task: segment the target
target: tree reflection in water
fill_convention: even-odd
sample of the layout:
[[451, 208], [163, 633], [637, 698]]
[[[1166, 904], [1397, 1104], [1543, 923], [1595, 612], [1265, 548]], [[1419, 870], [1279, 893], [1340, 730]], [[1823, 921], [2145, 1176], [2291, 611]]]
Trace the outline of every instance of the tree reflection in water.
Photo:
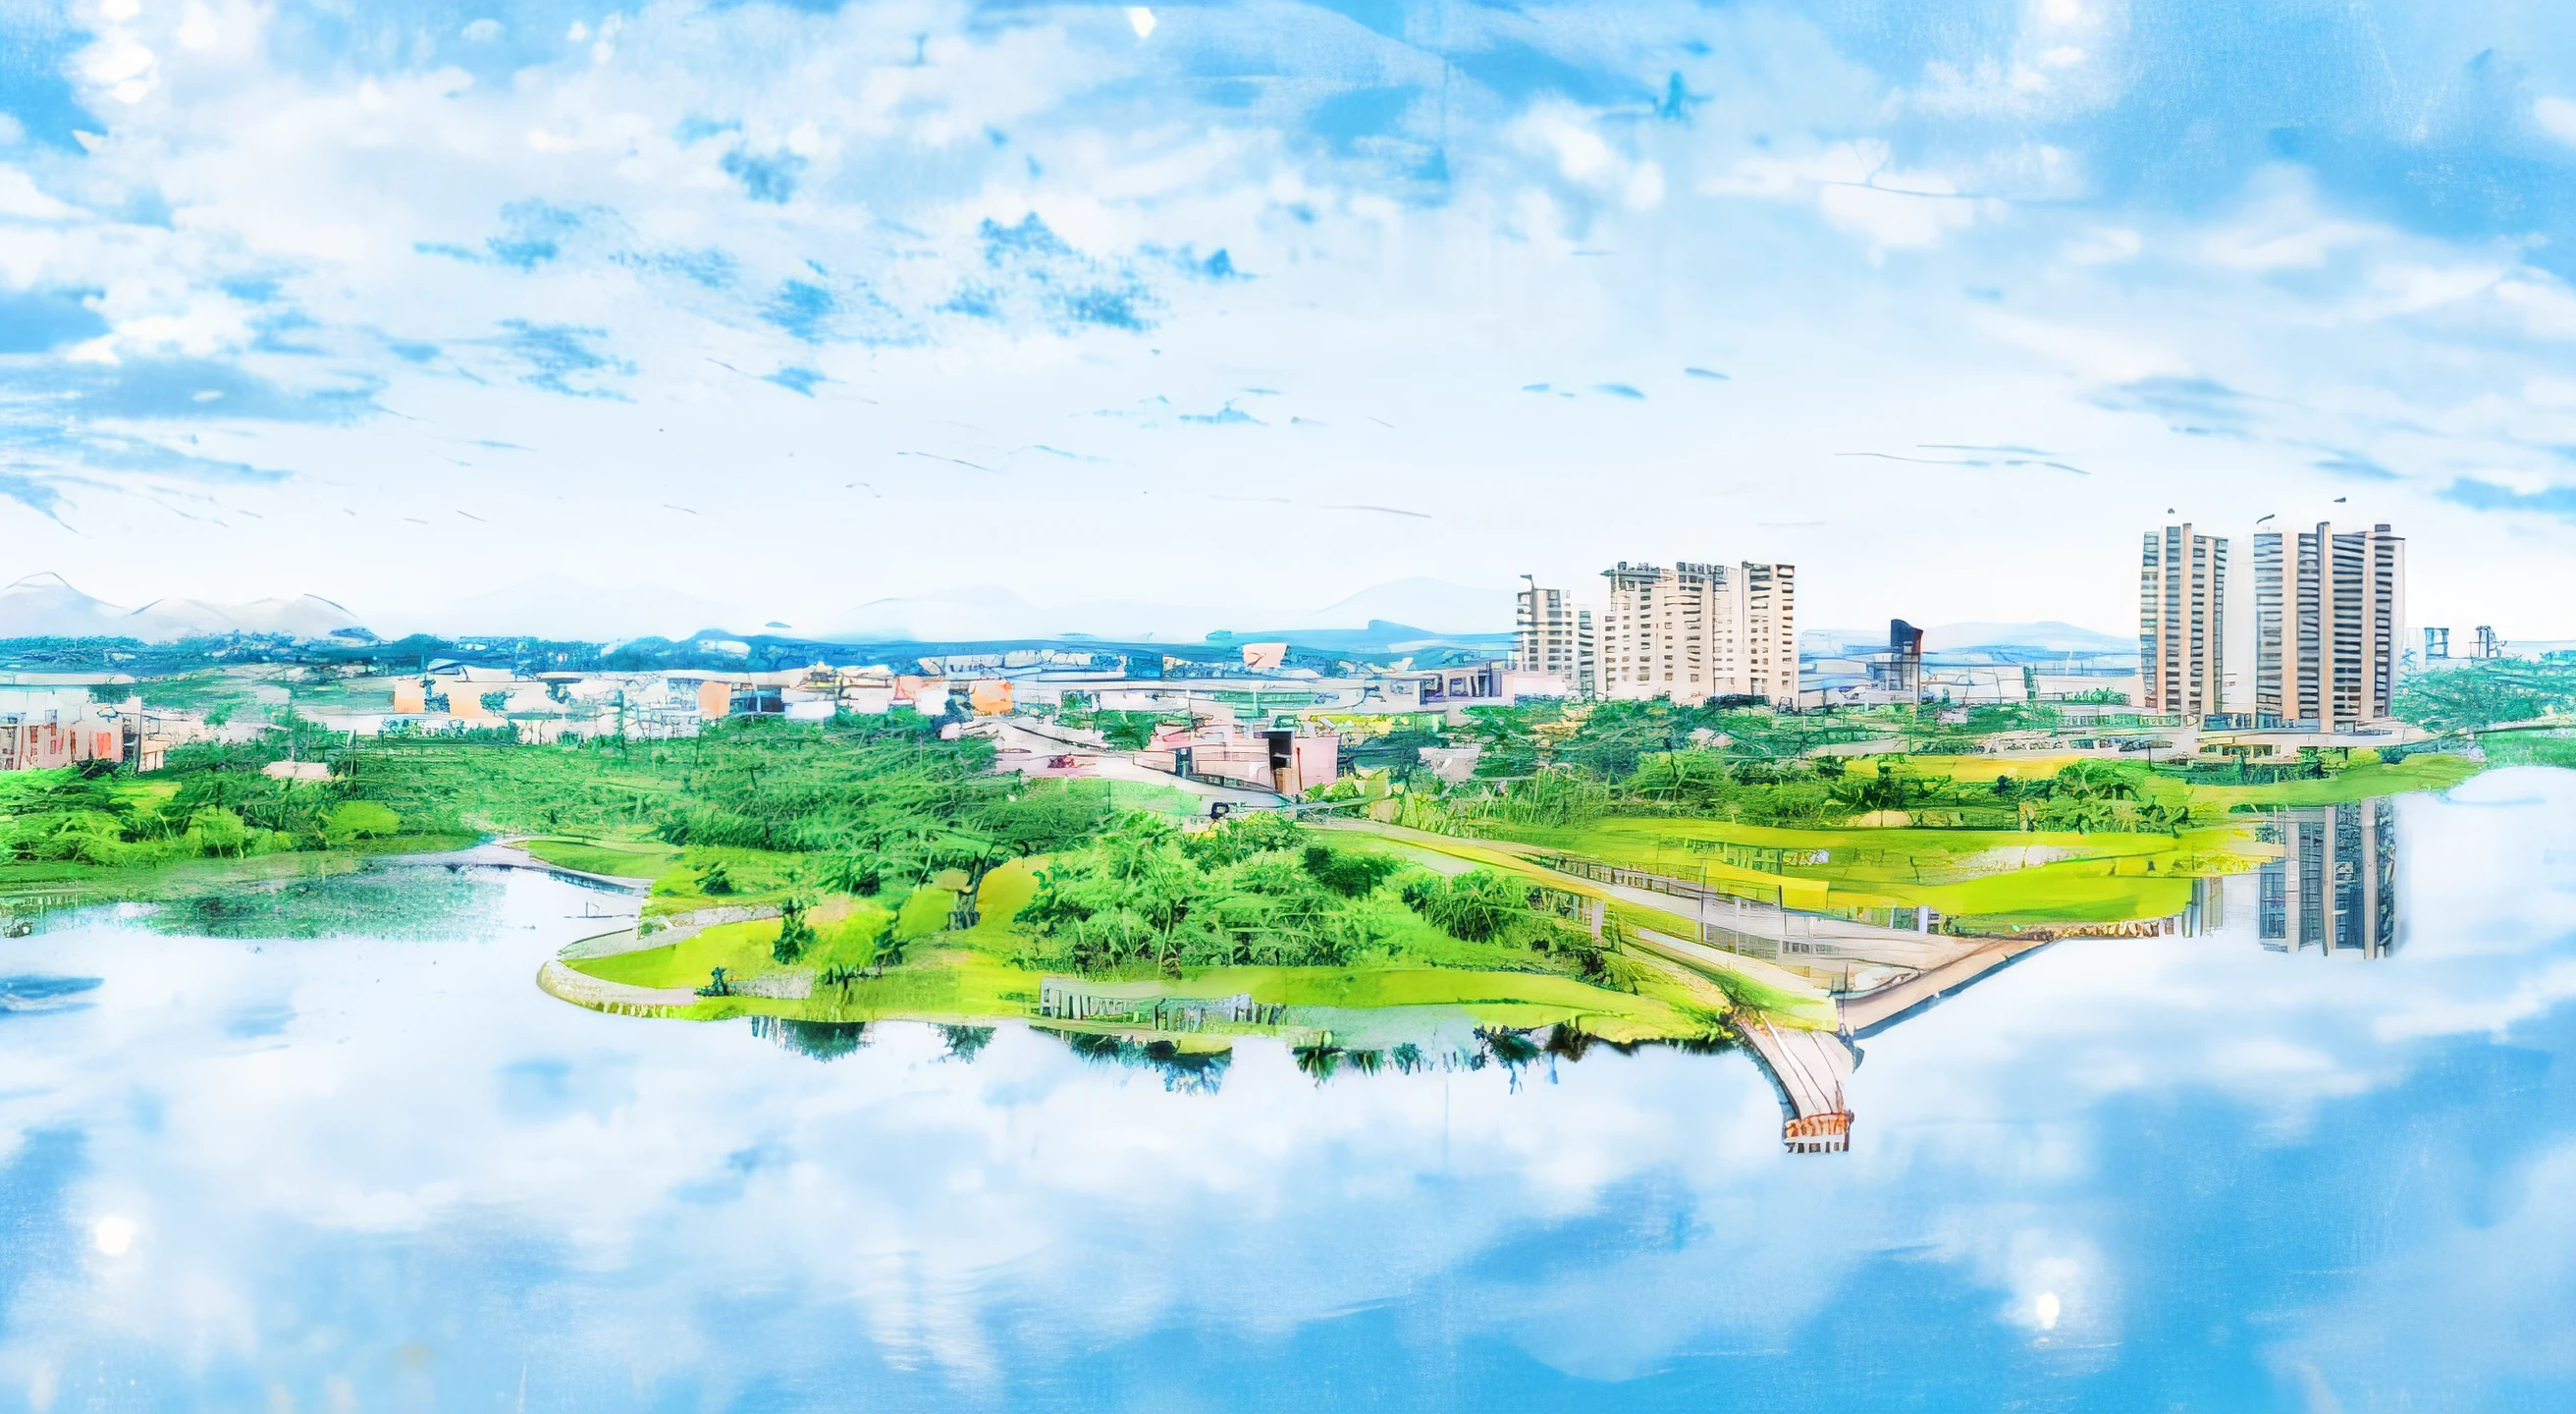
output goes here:
[[753, 1035], [771, 1040], [788, 1051], [822, 1061], [831, 1061], [851, 1054], [868, 1044], [869, 1023], [817, 1021], [760, 1016], [750, 1018]]
[[1219, 1090], [1232, 1058], [1230, 1051], [1204, 1052], [1183, 1050], [1172, 1041], [1159, 1039], [1144, 1041], [1114, 1035], [1033, 1028], [1063, 1040], [1076, 1055], [1099, 1064], [1160, 1072], [1165, 1090], [1176, 1093], [1214, 1094]]

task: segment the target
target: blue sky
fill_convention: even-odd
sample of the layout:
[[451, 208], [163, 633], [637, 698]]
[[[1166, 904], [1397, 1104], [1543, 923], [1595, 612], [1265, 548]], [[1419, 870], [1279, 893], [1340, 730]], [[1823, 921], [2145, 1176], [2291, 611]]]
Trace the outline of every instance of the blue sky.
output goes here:
[[662, 582], [806, 626], [871, 600], [1002, 587], [1043, 605], [1114, 599], [1301, 612], [1409, 575], [1504, 588], [1523, 572], [1577, 584], [1616, 558], [1788, 559], [1801, 565], [1807, 623], [2064, 618], [2116, 631], [2132, 620], [2135, 537], [2170, 508], [2208, 527], [2389, 519], [2412, 538], [2416, 621], [2576, 636], [2576, 91], [2576, 31], [2543, 5], [2029, 3], [1181, 6], [368, 3], [91, 0], [10, 7], [0, 28], [0, 572], [56, 571], [110, 600], [322, 592], [388, 623], [543, 574], [607, 585]]

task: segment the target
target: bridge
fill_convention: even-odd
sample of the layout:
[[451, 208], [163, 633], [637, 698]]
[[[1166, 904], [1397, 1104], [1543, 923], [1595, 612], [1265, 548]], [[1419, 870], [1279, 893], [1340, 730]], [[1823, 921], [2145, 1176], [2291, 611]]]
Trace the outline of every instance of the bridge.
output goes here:
[[1782, 1140], [1791, 1153], [1835, 1153], [1848, 1151], [1852, 1118], [1843, 1089], [1857, 1062], [1856, 1051], [1840, 1036], [1821, 1031], [1779, 1028], [1764, 1020], [1741, 1026], [1740, 1033], [1780, 1095], [1784, 1115]]

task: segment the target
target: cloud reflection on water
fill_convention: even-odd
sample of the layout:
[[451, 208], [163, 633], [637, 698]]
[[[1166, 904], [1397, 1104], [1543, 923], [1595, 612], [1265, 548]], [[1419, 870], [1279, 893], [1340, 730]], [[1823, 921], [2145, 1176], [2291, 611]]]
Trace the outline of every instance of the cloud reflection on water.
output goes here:
[[[342, 1379], [369, 1404], [527, 1398], [531, 1406], [837, 1407], [854, 1390], [882, 1407], [1119, 1407], [1146, 1402], [1454, 1408], [1543, 1389], [1579, 1404], [1646, 1398], [1804, 1407], [1901, 1387], [1976, 1401], [2070, 1402], [2097, 1380], [2237, 1405], [2292, 1397], [2310, 1369], [2353, 1408], [2388, 1390], [2476, 1392], [2568, 1378], [2568, 1352], [2537, 1312], [2568, 1309], [2570, 1233], [2545, 1197], [2576, 1162], [2571, 1109], [2523, 1072], [2565, 1051], [2576, 894], [2560, 865], [2576, 838], [2576, 776], [2525, 770], [2400, 806], [2407, 945], [2371, 961], [2266, 952], [2238, 920], [2216, 936], [2063, 942], [1872, 1039], [1850, 1090], [1860, 1126], [1848, 1157], [1782, 1155], [1772, 1090], [1745, 1059], [1650, 1051], [1496, 1071], [1307, 1078], [1278, 1046], [1243, 1046], [1214, 1093], [1169, 1092], [1156, 1074], [1090, 1064], [1050, 1037], [1005, 1026], [966, 1064], [935, 1028], [887, 1024], [826, 1065], [733, 1025], [692, 1026], [600, 1016], [554, 1003], [528, 983], [574, 892], [527, 874], [494, 882], [495, 921], [468, 940], [219, 941], [163, 935], [118, 919], [0, 945], [0, 971], [102, 976], [87, 1010], [17, 1017], [0, 1034], [0, 1228], [24, 1237], [0, 1267], [0, 1401], [75, 1407], [129, 1376], [145, 1405], [260, 1402], [272, 1384], [312, 1408]], [[2486, 1386], [2436, 1382], [2422, 1337], [2374, 1347], [2360, 1338], [2430, 1305], [2457, 1361], [2496, 1372]]]

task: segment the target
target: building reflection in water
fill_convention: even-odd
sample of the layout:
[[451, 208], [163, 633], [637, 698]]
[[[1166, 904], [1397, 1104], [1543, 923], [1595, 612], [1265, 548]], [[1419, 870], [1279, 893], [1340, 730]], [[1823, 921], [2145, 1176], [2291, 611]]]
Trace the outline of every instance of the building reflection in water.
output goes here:
[[2353, 953], [2368, 958], [2388, 956], [2400, 945], [2401, 933], [2397, 886], [2395, 809], [2392, 799], [2372, 799], [2354, 803], [2278, 811], [2260, 830], [2260, 838], [2281, 848], [2280, 857], [2261, 864], [2256, 875], [2256, 930], [2263, 947], [2287, 953], [2315, 947], [2325, 954]]

